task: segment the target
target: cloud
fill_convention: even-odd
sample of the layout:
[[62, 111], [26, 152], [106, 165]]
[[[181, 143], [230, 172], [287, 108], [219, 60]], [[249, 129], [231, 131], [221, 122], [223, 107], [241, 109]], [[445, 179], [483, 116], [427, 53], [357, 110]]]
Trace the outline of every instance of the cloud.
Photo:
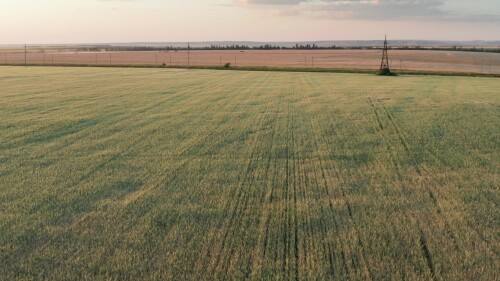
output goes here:
[[369, 1], [357, 0], [345, 1], [331, 0], [329, 1], [325, 0], [323, 4], [315, 4], [305, 5], [306, 10], [313, 15], [317, 14], [332, 18], [349, 19], [382, 20], [405, 19], [413, 19], [434, 18], [445, 14], [439, 7], [443, 5], [443, 1], [439, 0], [379, 0]]
[[253, 5], [295, 5], [299, 4], [303, 2], [307, 2], [308, 1], [300, 0], [239, 0], [241, 1], [237, 1], [242, 4]]
[[445, 21], [500, 21], [500, 15], [457, 14], [445, 9], [446, 0], [237, 0], [238, 5], [246, 7], [272, 9], [271, 14], [274, 16], [304, 16], [316, 18], [337, 19], [351, 19], [376, 21], [395, 20], [422, 20]]

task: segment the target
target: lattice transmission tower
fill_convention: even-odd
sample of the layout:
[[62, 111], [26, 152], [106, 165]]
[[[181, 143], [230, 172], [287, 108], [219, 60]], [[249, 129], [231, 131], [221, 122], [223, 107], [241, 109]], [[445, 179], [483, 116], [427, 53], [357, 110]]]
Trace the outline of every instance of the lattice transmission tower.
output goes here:
[[383, 54], [379, 72], [379, 75], [393, 75], [393, 74], [390, 69], [388, 53], [388, 47], [387, 34], [385, 37], [384, 43]]

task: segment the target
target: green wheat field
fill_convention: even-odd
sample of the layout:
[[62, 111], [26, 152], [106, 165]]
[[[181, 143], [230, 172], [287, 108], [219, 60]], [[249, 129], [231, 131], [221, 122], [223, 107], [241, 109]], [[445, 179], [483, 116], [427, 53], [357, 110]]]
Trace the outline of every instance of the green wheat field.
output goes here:
[[0, 67], [0, 280], [444, 280], [499, 280], [500, 273], [500, 79], [423, 76], [380, 77], [366, 74], [347, 74], [108, 68]]

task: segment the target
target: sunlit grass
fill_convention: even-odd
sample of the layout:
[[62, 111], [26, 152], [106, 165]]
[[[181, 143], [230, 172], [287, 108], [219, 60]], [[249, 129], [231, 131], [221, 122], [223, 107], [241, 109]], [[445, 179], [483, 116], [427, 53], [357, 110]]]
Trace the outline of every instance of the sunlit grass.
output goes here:
[[224, 279], [345, 280], [496, 280], [500, 251], [498, 238], [500, 169], [500, 83], [498, 79], [406, 76], [387, 78], [374, 75], [194, 70], [0, 67], [0, 280], [103, 280], [220, 280]]

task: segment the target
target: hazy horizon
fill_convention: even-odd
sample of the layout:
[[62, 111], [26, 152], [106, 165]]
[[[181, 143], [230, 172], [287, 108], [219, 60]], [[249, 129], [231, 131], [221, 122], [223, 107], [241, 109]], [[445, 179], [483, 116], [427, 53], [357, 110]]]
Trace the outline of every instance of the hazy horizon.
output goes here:
[[25, 0], [4, 0], [0, 14], [0, 23], [3, 27], [3, 35], [0, 39], [1, 45], [28, 44], [86, 44], [109, 43], [161, 42], [245, 41], [266, 42], [342, 41], [353, 40], [379, 40], [387, 33], [392, 40], [487, 41], [500, 40], [498, 29], [500, 25], [500, 2], [494, 3], [488, 0], [469, 1], [461, 0], [355, 0], [348, 1], [326, 0], [174, 0], [167, 1], [153, 0], [90, 0], [86, 1], [70, 0], [49, 0], [45, 1]]
[[[164, 46], [181, 47], [190, 44], [192, 48], [203, 47], [208, 47], [214, 44], [224, 46], [235, 44], [242, 45], [246, 45], [250, 47], [256, 47], [268, 44], [284, 47], [291, 47], [297, 44], [316, 44], [321, 47], [329, 47], [333, 45], [340, 47], [369, 47], [381, 45], [383, 42], [383, 36], [381, 39], [367, 40], [326, 40], [304, 41], [233, 41], [229, 40], [215, 41], [185, 41], [131, 42], [95, 42], [89, 43], [85, 42], [71, 43], [60, 42], [50, 43], [30, 43], [0, 44], [0, 48], [24, 48], [25, 44], [28, 48], [32, 47], [65, 46], [123, 46], [150, 47], [159, 47]], [[452, 46], [473, 47], [500, 47], [500, 40], [430, 40], [408, 39], [388, 39], [389, 43], [395, 46], [410, 46], [433, 47], [448, 47]]]

